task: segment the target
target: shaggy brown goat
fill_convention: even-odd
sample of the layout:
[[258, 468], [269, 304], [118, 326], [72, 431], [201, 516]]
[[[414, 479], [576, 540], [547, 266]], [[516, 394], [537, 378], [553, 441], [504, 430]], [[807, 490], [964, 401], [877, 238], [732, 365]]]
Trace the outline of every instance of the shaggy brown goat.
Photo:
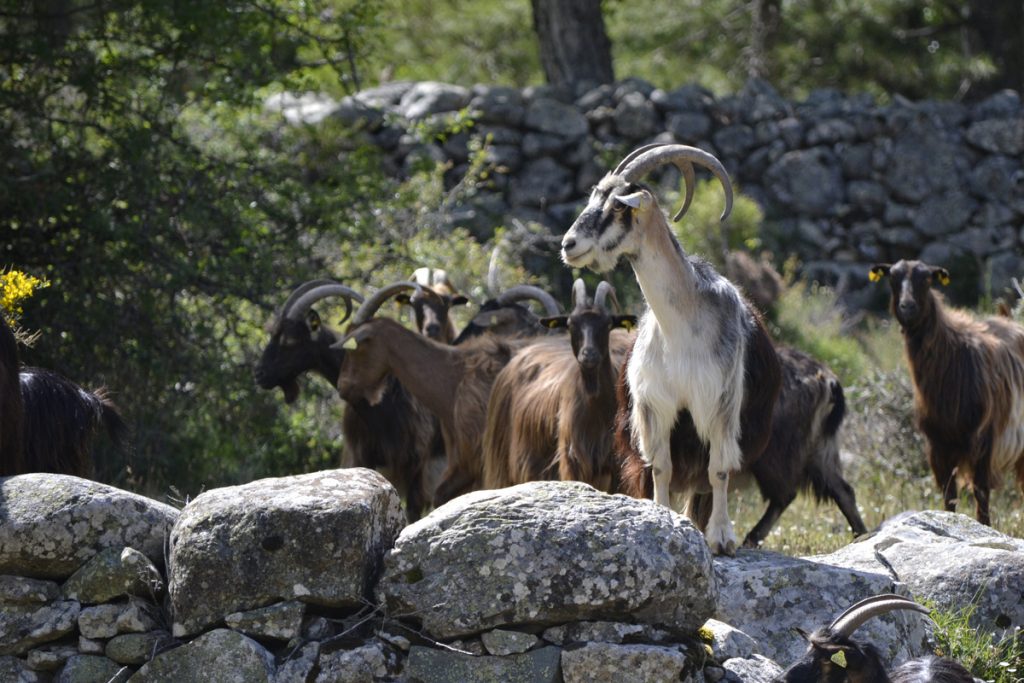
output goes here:
[[400, 287], [416, 289], [418, 285], [410, 282], [396, 284], [377, 292], [362, 305], [353, 318], [345, 338], [334, 346], [347, 349], [338, 377], [338, 393], [347, 401], [367, 400], [372, 406], [380, 400], [388, 376], [393, 375], [418, 400], [439, 419], [448, 464], [435, 493], [435, 506], [482, 485], [482, 461], [480, 450], [485, 424], [487, 405], [494, 378], [524, 342], [484, 335], [457, 346], [440, 344], [408, 330], [392, 319], [372, 317], [382, 303]]
[[990, 490], [1001, 484], [1001, 477], [1015, 472], [1018, 486], [1024, 489], [1024, 327], [999, 315], [979, 320], [967, 312], [949, 308], [931, 285], [950, 281], [947, 270], [918, 261], [901, 260], [895, 264], [875, 264], [869, 275], [874, 282], [888, 274], [892, 293], [891, 310], [901, 327], [914, 390], [916, 423], [926, 439], [928, 462], [943, 496], [946, 510], [954, 511], [958, 498], [958, 483], [973, 488], [978, 522], [990, 524], [989, 502]]
[[522, 349], [496, 378], [488, 408], [487, 427], [484, 437], [484, 488], [499, 488], [542, 479], [581, 480], [609, 493], [614, 479], [613, 432], [615, 409], [615, 385], [624, 353], [631, 340], [628, 333], [618, 328], [632, 329], [636, 323], [636, 316], [613, 314], [606, 303], [608, 297], [615, 301], [614, 291], [606, 281], [599, 285], [592, 302], [588, 301], [583, 280], [577, 279], [573, 289], [573, 310], [570, 315], [543, 318], [541, 322], [551, 328], [568, 328], [571, 339], [542, 339]]

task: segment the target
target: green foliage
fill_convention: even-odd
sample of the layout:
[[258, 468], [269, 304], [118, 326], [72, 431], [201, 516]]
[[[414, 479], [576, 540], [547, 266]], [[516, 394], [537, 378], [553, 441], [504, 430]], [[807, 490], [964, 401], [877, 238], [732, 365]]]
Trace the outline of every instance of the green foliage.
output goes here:
[[973, 618], [980, 596], [974, 596], [970, 603], [962, 609], [951, 611], [938, 610], [934, 604], [925, 603], [932, 610], [931, 617], [935, 624], [935, 637], [938, 644], [937, 654], [950, 657], [958, 661], [976, 677], [994, 683], [1018, 683], [1024, 679], [1024, 641], [1018, 628], [997, 639], [990, 630], [979, 627]]
[[778, 341], [797, 347], [829, 365], [844, 384], [849, 384], [864, 376], [870, 361], [865, 350], [857, 338], [850, 334], [849, 324], [833, 289], [819, 284], [791, 279], [776, 309], [772, 332]]
[[[726, 249], [730, 251], [741, 250], [756, 251], [760, 245], [759, 233], [764, 214], [756, 202], [735, 190], [733, 208], [725, 223], [720, 220], [724, 205], [724, 197], [721, 184], [717, 179], [697, 181], [693, 201], [689, 210], [679, 222], [670, 224], [683, 247], [688, 253], [698, 254], [714, 263], [720, 269], [724, 267], [724, 254]], [[667, 196], [661, 206], [673, 216], [684, 200], [684, 193], [681, 191]]]

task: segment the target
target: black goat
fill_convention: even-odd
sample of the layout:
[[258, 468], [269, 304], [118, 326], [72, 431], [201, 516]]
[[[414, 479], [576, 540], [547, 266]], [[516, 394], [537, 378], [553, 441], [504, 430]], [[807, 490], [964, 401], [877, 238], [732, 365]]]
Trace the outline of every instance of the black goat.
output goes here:
[[[430, 460], [439, 449], [439, 439], [434, 418], [392, 377], [388, 377], [380, 403], [373, 405], [365, 400], [350, 401], [342, 419], [342, 428], [349, 464], [382, 470], [406, 499], [407, 514], [411, 522], [419, 519], [432, 494], [426, 475]], [[345, 354], [343, 349], [330, 348], [342, 335], [323, 323], [312, 305], [327, 297], [342, 296], [346, 305], [345, 321], [351, 313], [351, 299], [362, 303], [363, 297], [347, 286], [328, 280], [314, 280], [299, 286], [287, 299], [272, 327], [270, 339], [254, 369], [257, 384], [264, 389], [282, 388], [287, 404], [295, 401], [299, 393], [298, 377], [307, 372], [316, 373], [335, 386]]]
[[954, 683], [973, 683], [973, 677], [961, 666], [952, 660], [929, 657], [911, 660], [898, 667], [891, 675], [886, 671], [878, 651], [873, 645], [859, 643], [851, 639], [852, 634], [864, 623], [873, 617], [895, 610], [909, 610], [927, 614], [931, 610], [907, 598], [892, 594], [874, 596], [860, 601], [846, 610], [827, 627], [821, 628], [806, 637], [810, 645], [803, 658], [791, 666], [774, 680], [780, 683], [889, 683], [895, 681], [903, 683], [924, 683], [935, 681]]
[[94, 438], [101, 432], [105, 432], [119, 451], [127, 450], [127, 427], [118, 409], [103, 387], [91, 392], [51, 370], [29, 367], [21, 370], [19, 377], [24, 412], [22, 472], [47, 472], [73, 475], [85, 478], [93, 478], [95, 470], [92, 454]]
[[0, 477], [35, 472], [61, 473], [88, 478], [94, 477], [93, 441], [101, 431], [105, 431], [119, 450], [126, 450], [127, 428], [117, 408], [104, 389], [90, 391], [52, 371], [33, 367], [21, 368], [14, 333], [0, 314]]
[[554, 297], [538, 287], [531, 285], [518, 285], [504, 291], [496, 297], [485, 302], [477, 313], [456, 338], [453, 344], [460, 345], [468, 339], [488, 333], [506, 337], [533, 336], [547, 333], [548, 329], [541, 324], [540, 318], [518, 302], [529, 300], [535, 300], [541, 303], [547, 316], [557, 316], [562, 314], [561, 309]]
[[23, 418], [23, 409], [21, 391], [19, 381], [19, 362], [17, 344], [13, 331], [9, 327], [3, 314], [0, 312], [0, 476], [6, 476], [18, 473], [23, 469], [22, 444]]

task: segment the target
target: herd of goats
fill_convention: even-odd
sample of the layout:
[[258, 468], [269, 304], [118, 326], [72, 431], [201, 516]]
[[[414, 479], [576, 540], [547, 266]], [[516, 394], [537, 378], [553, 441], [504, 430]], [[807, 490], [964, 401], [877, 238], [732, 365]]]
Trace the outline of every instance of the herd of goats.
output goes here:
[[[675, 495], [716, 554], [734, 554], [738, 544], [726, 504], [730, 475], [751, 474], [769, 507], [742, 543], [757, 548], [801, 489], [837, 503], [856, 536], [865, 532], [852, 488], [842, 475], [837, 436], [846, 408], [841, 384], [826, 364], [771, 340], [757, 308], [708, 262], [682, 250], [653, 194], [640, 180], [669, 163], [681, 172], [687, 193], [674, 221], [686, 213], [693, 196], [696, 164], [710, 171], [724, 186], [726, 219], [732, 207], [732, 187], [724, 167], [712, 154], [682, 144], [651, 144], [633, 151], [595, 186], [586, 205], [561, 241], [561, 257], [568, 266], [607, 272], [623, 257], [631, 264], [647, 306], [641, 318], [620, 313], [614, 289], [602, 281], [591, 296], [581, 278], [574, 282], [570, 314], [545, 290], [522, 284], [489, 299], [459, 333], [449, 314], [452, 306], [468, 304], [443, 270], [420, 268], [409, 280], [386, 285], [365, 298], [351, 287], [331, 280], [315, 280], [299, 286], [284, 303], [254, 373], [262, 389], [281, 388], [289, 404], [299, 396], [298, 377], [312, 371], [332, 384], [347, 404], [342, 427], [349, 463], [383, 471], [404, 497], [409, 520], [464, 493], [545, 479], [580, 480], [604, 491], [648, 498], [667, 506]], [[917, 261], [874, 265], [869, 279], [890, 278], [892, 312], [902, 329], [913, 386], [916, 423], [926, 439], [927, 458], [948, 509], [953, 511], [961, 484], [972, 490], [979, 522], [990, 524], [989, 493], [1008, 474], [1024, 489], [1024, 328], [1005, 315], [981, 319], [947, 306], [932, 285], [949, 282], [946, 270]], [[29, 471], [54, 471], [89, 476], [89, 438], [102, 427], [120, 439], [124, 425], [109, 399], [44, 370], [20, 368], [13, 334], [0, 322], [0, 476]], [[893, 609], [925, 609], [905, 599], [882, 595], [852, 608], [828, 627], [808, 636], [809, 656], [786, 671], [783, 680], [888, 680], [875, 651], [848, 638], [869, 617]], [[891, 680], [973, 680], [956, 662], [932, 658], [903, 664]], [[344, 331], [326, 326], [312, 306], [330, 297], [340, 297], [346, 307]], [[376, 312], [392, 298], [415, 310], [416, 331]], [[538, 317], [527, 304], [537, 301], [546, 314]]]

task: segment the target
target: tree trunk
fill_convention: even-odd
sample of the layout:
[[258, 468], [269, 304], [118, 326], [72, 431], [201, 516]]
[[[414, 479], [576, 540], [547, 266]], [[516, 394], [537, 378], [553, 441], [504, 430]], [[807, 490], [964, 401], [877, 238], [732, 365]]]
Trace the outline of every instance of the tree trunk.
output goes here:
[[745, 50], [747, 77], [752, 78], [770, 79], [771, 70], [770, 56], [780, 26], [781, 4], [780, 0], [752, 0], [750, 4], [751, 20], [750, 40], [748, 46]]
[[571, 85], [583, 82], [598, 84], [610, 83], [614, 81], [610, 42], [607, 36], [601, 12], [601, 0], [531, 0], [535, 30], [539, 41], [540, 55], [547, 82], [553, 85]]
[[975, 98], [1005, 88], [1011, 88], [1024, 93], [1024, 2], [1017, 0], [998, 2], [991, 0], [972, 0], [969, 4], [969, 11], [967, 23], [973, 34], [972, 46], [976, 51], [990, 54], [997, 71], [992, 78], [983, 80], [972, 94]]

